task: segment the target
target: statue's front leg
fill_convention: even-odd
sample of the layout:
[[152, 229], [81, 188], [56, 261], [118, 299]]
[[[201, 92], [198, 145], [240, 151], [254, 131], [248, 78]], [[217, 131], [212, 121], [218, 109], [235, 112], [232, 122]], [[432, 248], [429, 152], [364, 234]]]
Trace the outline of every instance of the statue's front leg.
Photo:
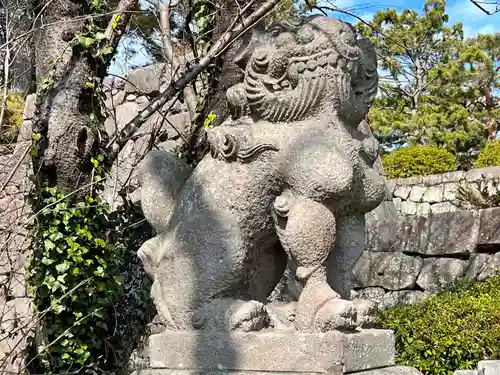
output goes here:
[[322, 204], [310, 199], [294, 195], [287, 190], [275, 200], [274, 207], [274, 212], [277, 234], [295, 269], [296, 274], [304, 287], [298, 302], [295, 322], [298, 329], [303, 330], [329, 331], [336, 329], [354, 329], [356, 325], [356, 308], [352, 302], [340, 299], [340, 295], [331, 288], [327, 281], [327, 260], [335, 242], [336, 230], [336, 221], [333, 213]]
[[[329, 285], [345, 299], [350, 299], [352, 291], [355, 285], [353, 269], [361, 254], [364, 248], [365, 240], [365, 214], [356, 215], [337, 218], [336, 227], [336, 238], [335, 245], [328, 259], [328, 270], [327, 277]], [[372, 301], [358, 299], [353, 301], [357, 309], [357, 325], [368, 328], [374, 324], [374, 316], [378, 306]]]

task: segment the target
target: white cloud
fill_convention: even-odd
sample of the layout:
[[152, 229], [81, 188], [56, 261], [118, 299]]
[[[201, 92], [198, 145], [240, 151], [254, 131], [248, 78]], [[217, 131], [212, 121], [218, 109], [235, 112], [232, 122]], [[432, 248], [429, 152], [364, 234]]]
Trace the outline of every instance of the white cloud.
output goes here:
[[483, 34], [488, 33], [500, 32], [500, 14], [488, 15], [482, 11], [469, 0], [460, 0], [448, 6], [448, 12], [450, 24], [461, 22], [464, 24], [464, 34], [468, 37], [477, 35], [479, 33]]

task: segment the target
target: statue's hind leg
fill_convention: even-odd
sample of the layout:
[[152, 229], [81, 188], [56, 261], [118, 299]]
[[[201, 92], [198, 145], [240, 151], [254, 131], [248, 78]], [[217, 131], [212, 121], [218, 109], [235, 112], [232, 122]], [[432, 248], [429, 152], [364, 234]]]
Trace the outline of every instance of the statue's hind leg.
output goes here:
[[307, 198], [294, 196], [291, 192], [287, 191], [276, 199], [274, 206], [274, 215], [276, 223], [276, 229], [281, 242], [291, 261], [296, 267], [296, 274], [303, 284], [304, 288], [299, 299], [297, 310], [296, 323], [298, 329], [305, 330], [309, 329], [323, 331], [327, 331], [335, 329], [352, 329], [356, 327], [356, 307], [351, 301], [341, 299], [339, 294], [330, 287], [327, 281], [327, 259], [335, 244], [336, 230], [336, 221], [333, 213], [322, 204]]

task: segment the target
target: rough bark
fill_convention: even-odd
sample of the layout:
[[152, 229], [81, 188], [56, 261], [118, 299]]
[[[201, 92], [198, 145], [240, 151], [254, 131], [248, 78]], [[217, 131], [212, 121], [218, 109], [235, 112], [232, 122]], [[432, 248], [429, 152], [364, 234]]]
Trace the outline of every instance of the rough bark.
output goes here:
[[41, 28], [37, 36], [36, 47], [36, 69], [38, 92], [42, 87], [44, 79], [48, 80], [50, 87], [47, 92], [38, 96], [35, 130], [43, 136], [37, 146], [39, 155], [35, 163], [35, 173], [39, 170], [50, 183], [65, 189], [75, 189], [83, 185], [88, 177], [85, 169], [88, 165], [90, 151], [97, 146], [97, 129], [90, 124], [90, 91], [86, 84], [87, 78], [92, 76], [92, 70], [88, 60], [74, 51], [68, 44], [70, 37], [83, 30], [84, 22], [75, 19], [87, 12], [82, 2], [73, 2], [66, 0], [57, 0], [47, 3], [43, 13], [43, 23], [58, 23], [49, 27]]
[[[42, 89], [42, 94], [38, 96], [36, 119], [34, 131], [42, 135], [38, 145], [38, 156], [34, 162], [35, 172], [43, 174], [43, 179], [65, 191], [80, 189], [85, 192], [85, 186], [89, 186], [91, 165], [90, 160], [91, 153], [99, 147], [103, 134], [91, 119], [91, 113], [95, 110], [94, 115], [99, 119], [100, 109], [87, 83], [90, 77], [104, 78], [105, 66], [99, 66], [99, 61], [71, 47], [69, 43], [74, 36], [83, 31], [84, 21], [77, 17], [89, 13], [88, 3], [84, 1], [54, 0], [42, 6], [43, 17], [39, 17], [45, 23], [57, 23], [52, 26], [41, 28], [36, 40], [36, 70], [38, 89]], [[118, 6], [118, 11], [127, 11], [137, 8], [138, 0], [122, 0]], [[111, 42], [114, 46], [119, 41], [120, 27], [125, 28], [129, 18], [123, 15]], [[49, 89], [43, 92], [42, 82], [47, 77], [49, 81]]]

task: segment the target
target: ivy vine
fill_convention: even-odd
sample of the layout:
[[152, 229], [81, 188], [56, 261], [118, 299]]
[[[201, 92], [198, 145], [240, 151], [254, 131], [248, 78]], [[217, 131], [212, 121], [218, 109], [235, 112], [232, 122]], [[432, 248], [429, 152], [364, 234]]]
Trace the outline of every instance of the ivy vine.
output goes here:
[[[114, 327], [109, 325], [113, 318], [109, 313], [107, 306], [116, 302], [121, 292], [121, 283], [118, 273], [118, 257], [113, 245], [108, 242], [108, 237], [114, 229], [109, 218], [109, 206], [96, 194], [92, 195], [88, 194], [81, 200], [64, 194], [55, 187], [39, 186], [36, 193], [30, 196], [32, 207], [42, 207], [34, 221], [32, 244], [33, 254], [28, 266], [27, 280], [36, 310], [43, 318], [40, 332], [41, 344], [38, 349], [42, 364], [47, 373], [75, 372], [83, 373], [103, 367], [106, 357], [108, 338], [112, 337]], [[104, 158], [98, 155], [92, 162], [96, 168], [96, 185], [102, 181], [100, 163]]]
[[[141, 220], [141, 213], [134, 209], [123, 209], [113, 213], [102, 197], [104, 179], [110, 164], [102, 150], [97, 150], [91, 158], [89, 175], [93, 186], [89, 189], [68, 193], [51, 184], [51, 179], [42, 172], [33, 178], [35, 186], [27, 200], [37, 214], [31, 226], [31, 240], [32, 254], [27, 266], [27, 286], [40, 321], [37, 341], [36, 368], [44, 374], [103, 373], [125, 369], [131, 350], [137, 345], [135, 337], [145, 334], [143, 327], [151, 320], [154, 310], [143, 282], [144, 276], [131, 261], [138, 244], [132, 237], [142, 238], [147, 231], [140, 225], [136, 231], [130, 229]], [[100, 79], [113, 54], [113, 48], [105, 34], [104, 25], [94, 22], [94, 18], [90, 17], [82, 33], [75, 36], [71, 44], [74, 52], [88, 59], [93, 71], [86, 84], [90, 92], [91, 106], [89, 122], [98, 129], [103, 129], [104, 117], [101, 110], [104, 97], [100, 85]], [[124, 298], [130, 299], [133, 307], [142, 310], [135, 314], [132, 328], [117, 321], [124, 316], [117, 311], [116, 305], [125, 305]], [[54, 67], [41, 82], [37, 103], [53, 89], [57, 73]], [[33, 135], [32, 159], [38, 158], [39, 143], [44, 135], [40, 132]], [[91, 0], [90, 13], [102, 12], [104, 8], [99, 0]], [[120, 20], [119, 15], [114, 15], [112, 27], [116, 28]], [[132, 295], [127, 289], [131, 284], [136, 285], [136, 293]], [[119, 231], [129, 230], [126, 236]], [[128, 333], [134, 337], [122, 337]]]

